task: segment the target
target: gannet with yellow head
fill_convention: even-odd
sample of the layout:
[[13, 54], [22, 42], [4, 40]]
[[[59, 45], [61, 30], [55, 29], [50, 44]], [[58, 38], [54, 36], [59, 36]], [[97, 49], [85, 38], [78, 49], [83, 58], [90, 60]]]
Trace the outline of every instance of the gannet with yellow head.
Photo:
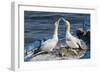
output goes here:
[[79, 44], [81, 47], [81, 44], [80, 39], [77, 38], [73, 36], [72, 35], [70, 32], [70, 22], [69, 21], [64, 19], [65, 18], [61, 18], [64, 20], [66, 27], [66, 43], [68, 47], [73, 48], [79, 48]]
[[39, 48], [43, 51], [49, 52], [53, 51], [53, 50], [58, 42], [58, 26], [60, 19], [59, 20], [55, 22], [54, 27], [54, 33], [52, 38], [50, 39], [49, 39], [41, 44], [41, 48]]

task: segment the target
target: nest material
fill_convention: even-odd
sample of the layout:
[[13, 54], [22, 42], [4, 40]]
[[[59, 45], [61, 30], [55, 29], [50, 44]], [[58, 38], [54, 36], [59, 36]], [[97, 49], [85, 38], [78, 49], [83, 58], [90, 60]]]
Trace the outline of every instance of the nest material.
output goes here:
[[78, 49], [66, 48], [61, 48], [57, 51], [59, 52], [59, 56], [63, 58], [64, 59], [77, 59], [83, 57], [86, 51], [85, 49]]

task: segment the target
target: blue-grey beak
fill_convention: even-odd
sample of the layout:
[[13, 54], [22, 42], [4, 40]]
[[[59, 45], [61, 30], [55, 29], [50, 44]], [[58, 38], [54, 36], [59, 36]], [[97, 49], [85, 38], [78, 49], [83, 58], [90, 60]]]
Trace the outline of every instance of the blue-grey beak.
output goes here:
[[58, 22], [58, 25], [61, 19], [60, 17], [57, 22]]
[[65, 22], [67, 21], [63, 18], [61, 19]]
[[58, 19], [58, 25], [60, 21], [64, 19], [63, 17], [62, 17]]

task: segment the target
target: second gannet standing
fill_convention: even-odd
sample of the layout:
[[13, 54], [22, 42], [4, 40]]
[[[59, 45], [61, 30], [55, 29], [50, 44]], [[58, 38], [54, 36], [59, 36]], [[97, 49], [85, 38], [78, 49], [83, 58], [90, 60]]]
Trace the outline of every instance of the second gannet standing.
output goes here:
[[68, 47], [73, 48], [79, 48], [79, 44], [81, 47], [81, 44], [80, 39], [77, 38], [73, 36], [70, 32], [70, 22], [69, 21], [64, 19], [65, 18], [61, 18], [64, 20], [66, 27], [66, 43]]

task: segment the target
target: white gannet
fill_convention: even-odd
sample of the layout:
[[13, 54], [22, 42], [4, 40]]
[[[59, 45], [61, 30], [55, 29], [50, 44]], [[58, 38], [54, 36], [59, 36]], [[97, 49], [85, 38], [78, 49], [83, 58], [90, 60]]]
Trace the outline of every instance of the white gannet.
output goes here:
[[59, 20], [55, 22], [54, 27], [54, 33], [52, 38], [47, 40], [48, 41], [43, 42], [41, 45], [40, 49], [43, 51], [49, 52], [53, 51], [53, 50], [57, 44], [58, 42], [58, 26], [60, 19]]
[[47, 40], [43, 42], [44, 41], [41, 41], [41, 45], [39, 49], [38, 47], [38, 49], [34, 51], [34, 53], [32, 57], [34, 57], [42, 53], [48, 52], [52, 52], [53, 50], [56, 46], [58, 42], [58, 27], [59, 21], [62, 19], [60, 19], [54, 23], [54, 30], [53, 37], [52, 38]]
[[70, 22], [69, 21], [64, 19], [65, 18], [61, 18], [64, 20], [66, 27], [66, 43], [68, 47], [73, 48], [79, 48], [79, 44], [81, 47], [81, 44], [80, 39], [77, 38], [73, 36], [72, 35], [70, 32]]

